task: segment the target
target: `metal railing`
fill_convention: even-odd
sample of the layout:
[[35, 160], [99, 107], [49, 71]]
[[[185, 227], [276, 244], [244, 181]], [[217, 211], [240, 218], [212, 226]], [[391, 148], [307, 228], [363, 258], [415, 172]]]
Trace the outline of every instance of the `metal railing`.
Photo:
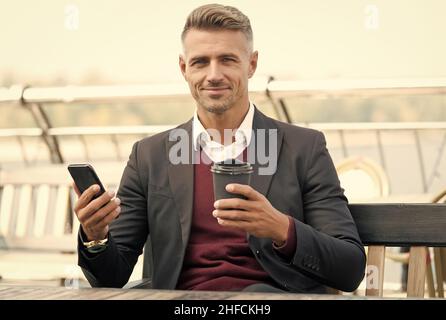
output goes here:
[[[255, 80], [250, 83], [250, 92], [266, 93], [268, 92], [274, 96], [281, 96], [292, 95], [297, 96], [334, 95], [394, 95], [401, 94], [408, 95], [431, 94], [446, 94], [446, 78], [393, 79], [353, 80], [316, 80], [282, 81], [270, 77], [266, 80]], [[142, 100], [165, 96], [186, 96], [190, 94], [187, 84], [140, 85], [81, 86], [73, 86], [38, 88], [23, 86], [13, 86], [9, 88], [0, 88], [0, 103], [22, 103], [26, 104], [39, 103], [55, 103], [94, 102], [115, 102], [119, 100]]]

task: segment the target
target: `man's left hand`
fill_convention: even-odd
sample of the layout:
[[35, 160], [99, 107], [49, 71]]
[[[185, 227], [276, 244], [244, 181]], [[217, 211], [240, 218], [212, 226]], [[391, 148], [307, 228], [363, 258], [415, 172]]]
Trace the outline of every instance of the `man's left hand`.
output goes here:
[[265, 196], [258, 192], [248, 185], [234, 184], [229, 184], [225, 187], [228, 192], [245, 196], [247, 200], [236, 198], [217, 200], [214, 204], [215, 209], [212, 215], [217, 218], [219, 224], [223, 226], [235, 228], [243, 230], [257, 237], [264, 238], [271, 238], [277, 246], [281, 246], [286, 242], [289, 224], [289, 220], [287, 216], [274, 208]]

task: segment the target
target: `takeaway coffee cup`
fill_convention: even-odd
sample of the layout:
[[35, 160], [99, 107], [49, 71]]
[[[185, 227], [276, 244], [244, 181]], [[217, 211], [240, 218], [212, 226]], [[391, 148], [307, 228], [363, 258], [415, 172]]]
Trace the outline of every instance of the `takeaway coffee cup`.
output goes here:
[[223, 199], [228, 198], [238, 198], [245, 199], [245, 197], [241, 195], [236, 194], [227, 192], [225, 188], [227, 184], [233, 183], [249, 185], [250, 183], [250, 178], [253, 171], [251, 164], [234, 159], [212, 164], [211, 171], [213, 174], [213, 180], [214, 196], [215, 200]]

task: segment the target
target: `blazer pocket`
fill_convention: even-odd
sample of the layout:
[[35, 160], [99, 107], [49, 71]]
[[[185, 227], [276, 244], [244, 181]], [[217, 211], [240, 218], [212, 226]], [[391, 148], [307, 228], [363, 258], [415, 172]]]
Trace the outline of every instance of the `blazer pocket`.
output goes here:
[[172, 194], [169, 187], [167, 186], [156, 186], [158, 185], [149, 184], [148, 187], [148, 192], [149, 196], [152, 195], [156, 195], [168, 198], [173, 198]]

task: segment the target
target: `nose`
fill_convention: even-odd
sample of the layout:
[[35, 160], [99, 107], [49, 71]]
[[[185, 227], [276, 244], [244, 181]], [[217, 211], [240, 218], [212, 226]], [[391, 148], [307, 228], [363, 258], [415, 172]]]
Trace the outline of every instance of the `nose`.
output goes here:
[[212, 83], [219, 82], [223, 80], [223, 73], [221, 67], [218, 62], [214, 61], [212, 61], [209, 65], [207, 76], [207, 81], [212, 82]]

